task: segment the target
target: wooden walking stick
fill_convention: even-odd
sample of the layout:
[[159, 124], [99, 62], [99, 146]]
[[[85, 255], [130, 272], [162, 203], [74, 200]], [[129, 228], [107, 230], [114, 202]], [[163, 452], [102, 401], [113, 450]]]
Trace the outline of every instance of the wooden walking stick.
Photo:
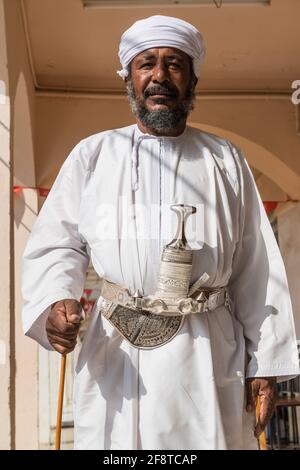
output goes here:
[[61, 359], [60, 377], [59, 388], [58, 401], [57, 410], [56, 431], [55, 450], [60, 450], [61, 444], [61, 433], [62, 417], [63, 405], [64, 387], [65, 381], [66, 359], [66, 354], [62, 354]]
[[[262, 450], [269, 450], [267, 449], [266, 436], [265, 431], [263, 431], [260, 435], [258, 439], [259, 445], [259, 449]], [[258, 396], [257, 400], [256, 411], [256, 421], [258, 422], [260, 415], [260, 400]]]
[[[62, 354], [61, 357], [60, 378], [59, 383], [58, 401], [57, 408], [56, 431], [55, 446], [55, 450], [60, 450], [61, 446], [61, 437], [62, 417], [63, 407], [64, 387], [65, 383], [66, 361], [66, 354]], [[80, 323], [86, 318], [84, 306], [86, 304], [80, 302], [81, 306], [81, 314]]]

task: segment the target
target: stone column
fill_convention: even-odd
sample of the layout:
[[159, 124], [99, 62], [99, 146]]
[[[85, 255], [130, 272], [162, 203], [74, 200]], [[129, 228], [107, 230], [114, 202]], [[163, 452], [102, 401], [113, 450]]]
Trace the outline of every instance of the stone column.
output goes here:
[[13, 211], [12, 176], [12, 159], [10, 147], [11, 142], [10, 131], [10, 105], [7, 57], [6, 31], [4, 17], [4, 9], [3, 0], [0, 0], [0, 218], [1, 222], [0, 239], [0, 326], [0, 375], [1, 379], [0, 396], [0, 415], [1, 419], [0, 434], [0, 450], [14, 448], [15, 417], [14, 413], [15, 391], [15, 378], [14, 329], [14, 323], [13, 260], [13, 219], [11, 215]]

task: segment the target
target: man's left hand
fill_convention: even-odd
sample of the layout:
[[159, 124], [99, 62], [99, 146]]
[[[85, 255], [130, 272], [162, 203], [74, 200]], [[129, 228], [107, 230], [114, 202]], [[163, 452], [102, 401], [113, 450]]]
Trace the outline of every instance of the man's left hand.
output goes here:
[[257, 421], [254, 432], [255, 437], [258, 438], [265, 428], [271, 418], [274, 411], [277, 397], [277, 386], [276, 377], [262, 377], [258, 378], [246, 378], [246, 387], [247, 399], [246, 410], [249, 412], [253, 412], [256, 408], [257, 396], [260, 401], [260, 414]]

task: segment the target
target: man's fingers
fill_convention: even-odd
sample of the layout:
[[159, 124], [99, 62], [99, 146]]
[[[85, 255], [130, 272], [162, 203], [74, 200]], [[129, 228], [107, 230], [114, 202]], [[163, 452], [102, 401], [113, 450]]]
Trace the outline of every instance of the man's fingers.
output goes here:
[[51, 344], [55, 350], [61, 354], [67, 354], [73, 351], [76, 345], [76, 341], [75, 344], [69, 347], [65, 347], [58, 343], [51, 343]]
[[272, 416], [276, 404], [277, 394], [277, 382], [276, 377], [262, 377], [258, 378], [246, 378], [246, 410], [249, 412], [254, 411], [256, 407], [257, 397], [259, 398], [259, 414], [256, 425], [254, 430], [254, 434], [257, 439], [261, 433], [262, 433]]
[[54, 333], [48, 333], [48, 339], [50, 343], [54, 348], [56, 350], [62, 354], [68, 353], [74, 350], [75, 347], [77, 343], [77, 335], [76, 335], [72, 338], [67, 338], [63, 337], [58, 334]]
[[261, 402], [260, 421], [261, 425], [264, 429], [268, 423], [272, 416], [274, 411], [275, 405], [274, 399], [271, 397], [261, 397]]
[[69, 323], [66, 318], [65, 316], [58, 316], [54, 317], [49, 315], [48, 319], [47, 320], [47, 332], [49, 333], [54, 332], [63, 334], [63, 335], [68, 337], [78, 333], [79, 328], [80, 324]]
[[49, 341], [56, 350], [61, 353], [67, 353], [71, 351], [75, 348], [77, 335], [80, 327], [81, 307], [80, 303], [73, 299], [66, 299], [53, 304], [46, 323], [46, 330]]
[[67, 300], [60, 301], [55, 304], [52, 307], [47, 320], [47, 331], [49, 327], [49, 322], [54, 329], [67, 334], [67, 333], [75, 331], [75, 328], [79, 328], [81, 317], [81, 312], [82, 308], [79, 302], [75, 300], [71, 299], [65, 299]]
[[58, 343], [65, 347], [71, 347], [76, 343], [77, 339], [77, 335], [72, 338], [69, 339], [56, 334], [49, 334], [48, 337], [50, 343]]
[[264, 430], [271, 418], [273, 414], [275, 407], [276, 399], [271, 392], [270, 396], [263, 395], [259, 397], [260, 403], [260, 413], [258, 419], [258, 421], [255, 428], [255, 435], [258, 439], [259, 436]]
[[48, 338], [51, 338], [64, 339], [67, 341], [74, 341], [77, 337], [78, 332], [77, 328], [76, 331], [67, 333], [59, 331], [56, 329], [48, 327], [47, 332]]
[[266, 426], [270, 420], [274, 411], [276, 405], [277, 395], [277, 384], [276, 377], [268, 377], [262, 378], [255, 379], [259, 386], [259, 414], [255, 428], [254, 433], [255, 437], [259, 439], [259, 436], [264, 430]]

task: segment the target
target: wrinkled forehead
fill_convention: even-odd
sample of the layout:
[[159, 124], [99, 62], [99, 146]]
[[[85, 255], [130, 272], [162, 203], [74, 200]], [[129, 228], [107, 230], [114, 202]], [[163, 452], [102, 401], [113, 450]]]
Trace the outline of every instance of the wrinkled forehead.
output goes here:
[[190, 64], [192, 60], [188, 54], [181, 50], [176, 48], [162, 46], [162, 47], [151, 48], [143, 51], [138, 54], [132, 59], [131, 64], [137, 62], [141, 60], [156, 60], [159, 58], [163, 58], [171, 60], [171, 59], [175, 59], [183, 63]]

